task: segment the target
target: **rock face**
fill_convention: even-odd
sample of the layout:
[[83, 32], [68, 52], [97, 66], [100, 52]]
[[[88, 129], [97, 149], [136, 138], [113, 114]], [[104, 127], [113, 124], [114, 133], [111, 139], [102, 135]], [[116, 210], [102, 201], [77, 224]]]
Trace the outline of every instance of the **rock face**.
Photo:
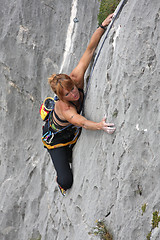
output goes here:
[[[159, 98], [160, 78], [160, 0], [148, 0], [134, 1], [128, 0], [118, 18], [115, 22], [104, 45], [94, 70], [89, 87], [85, 105], [85, 115], [89, 120], [100, 121], [106, 113], [108, 122], [115, 122], [117, 129], [114, 135], [109, 135], [103, 132], [83, 130], [73, 153], [73, 160], [74, 184], [65, 197], [61, 196], [55, 182], [56, 175], [48, 154], [41, 142], [41, 128], [42, 122], [38, 113], [41, 102], [45, 97], [52, 94], [47, 83], [47, 78], [51, 73], [63, 71], [68, 74], [75, 67], [86, 47], [90, 37], [97, 26], [98, 3], [94, 0], [84, 1], [35, 1], [23, 0], [15, 1], [1, 1], [0, 18], [0, 71], [1, 75], [0, 104], [1, 137], [0, 144], [0, 240], [62, 240], [67, 239], [71, 240], [98, 239], [93, 235], [87, 234], [95, 225], [96, 219], [102, 219], [115, 240], [144, 240], [151, 229], [152, 213], [160, 210], [160, 198], [159, 183], [160, 163], [159, 159], [160, 153], [159, 147], [160, 137], [160, 102]], [[160, 228], [154, 228], [151, 233], [152, 239], [156, 240], [160, 239]], [[142, 207], [146, 203], [146, 211], [142, 214]]]

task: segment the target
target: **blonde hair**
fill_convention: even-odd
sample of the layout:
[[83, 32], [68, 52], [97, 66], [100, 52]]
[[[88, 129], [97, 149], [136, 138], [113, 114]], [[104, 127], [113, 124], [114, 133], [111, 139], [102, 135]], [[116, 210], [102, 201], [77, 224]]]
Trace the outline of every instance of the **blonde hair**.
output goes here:
[[65, 89], [69, 91], [71, 91], [71, 90], [75, 84], [74, 83], [73, 81], [68, 75], [64, 74], [52, 74], [48, 79], [48, 83], [49, 83], [51, 88], [53, 91], [58, 97], [58, 98], [62, 100], [63, 96], [63, 89]]

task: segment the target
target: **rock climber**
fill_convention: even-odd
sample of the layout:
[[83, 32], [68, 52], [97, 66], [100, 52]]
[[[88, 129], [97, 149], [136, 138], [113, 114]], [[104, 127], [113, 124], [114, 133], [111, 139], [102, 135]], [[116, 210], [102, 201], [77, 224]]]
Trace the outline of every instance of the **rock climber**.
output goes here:
[[87, 120], [84, 116], [80, 115], [82, 108], [84, 96], [83, 90], [84, 86], [84, 75], [90, 63], [96, 48], [105, 30], [105, 27], [112, 21], [113, 14], [110, 14], [102, 23], [96, 30], [93, 34], [89, 43], [85, 51], [78, 64], [69, 75], [63, 74], [52, 74], [48, 79], [51, 88], [58, 98], [55, 104], [54, 110], [46, 123], [43, 128], [43, 136], [45, 136], [48, 131], [48, 126], [53, 133], [59, 131], [52, 139], [49, 143], [43, 141], [45, 146], [48, 150], [55, 168], [57, 175], [56, 180], [60, 189], [62, 194], [65, 195], [67, 189], [71, 188], [73, 181], [73, 175], [72, 170], [70, 166], [69, 160], [72, 155], [72, 149], [77, 139], [80, 134], [80, 129], [84, 128], [88, 130], [103, 130], [109, 134], [111, 134], [115, 131], [115, 127], [113, 123], [106, 123], [106, 118], [103, 118], [102, 121], [98, 122]]

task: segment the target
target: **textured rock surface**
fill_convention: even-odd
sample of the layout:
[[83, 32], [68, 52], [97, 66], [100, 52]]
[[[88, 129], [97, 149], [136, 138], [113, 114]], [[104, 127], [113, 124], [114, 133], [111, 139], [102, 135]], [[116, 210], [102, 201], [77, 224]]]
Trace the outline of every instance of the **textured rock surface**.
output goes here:
[[[115, 134], [111, 136], [101, 132], [84, 131], [74, 149], [73, 169], [74, 173], [74, 185], [65, 198], [61, 196], [55, 182], [55, 172], [49, 157], [41, 142], [41, 122], [38, 112], [41, 100], [51, 93], [47, 84], [47, 77], [53, 72], [64, 71], [68, 74], [77, 63], [87, 44], [91, 33], [95, 30], [98, 7], [97, 1], [39, 1], [1, 1], [0, 16], [0, 71], [1, 77], [0, 100], [0, 119], [1, 125], [0, 156], [0, 240], [28, 240], [35, 239], [50, 240], [68, 240], [98, 239], [87, 234], [95, 224], [95, 219], [104, 219], [106, 225], [112, 232], [115, 240], [140, 240], [145, 239], [151, 228], [152, 213], [160, 208], [159, 174], [160, 170], [159, 151], [160, 117], [159, 111], [160, 103], [159, 97], [160, 77], [160, 0], [149, 1], [143, 0], [128, 1], [109, 34], [94, 70], [86, 101], [85, 110], [86, 117], [92, 120], [100, 121], [105, 113], [108, 121], [112, 121], [116, 124], [117, 130]], [[160, 231], [158, 227], [152, 233], [152, 239], [160, 240]], [[142, 215], [141, 206], [147, 202], [146, 212]], [[72, 22], [76, 16], [79, 22]]]

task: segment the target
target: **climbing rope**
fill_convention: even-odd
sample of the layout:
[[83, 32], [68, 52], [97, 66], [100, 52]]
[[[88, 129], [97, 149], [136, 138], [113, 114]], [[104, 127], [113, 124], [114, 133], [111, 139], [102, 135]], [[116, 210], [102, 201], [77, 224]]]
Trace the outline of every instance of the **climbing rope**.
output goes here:
[[108, 28], [107, 28], [105, 36], [103, 41], [97, 54], [92, 66], [89, 78], [87, 85], [85, 94], [84, 98], [84, 102], [85, 101], [87, 94], [91, 78], [96, 64], [102, 49], [106, 39], [107, 39], [109, 33], [113, 25], [113, 24], [117, 17], [120, 12], [127, 1], [128, 0], [124, 0], [122, 1], [121, 1], [116, 9], [112, 18], [112, 20], [108, 26]]

